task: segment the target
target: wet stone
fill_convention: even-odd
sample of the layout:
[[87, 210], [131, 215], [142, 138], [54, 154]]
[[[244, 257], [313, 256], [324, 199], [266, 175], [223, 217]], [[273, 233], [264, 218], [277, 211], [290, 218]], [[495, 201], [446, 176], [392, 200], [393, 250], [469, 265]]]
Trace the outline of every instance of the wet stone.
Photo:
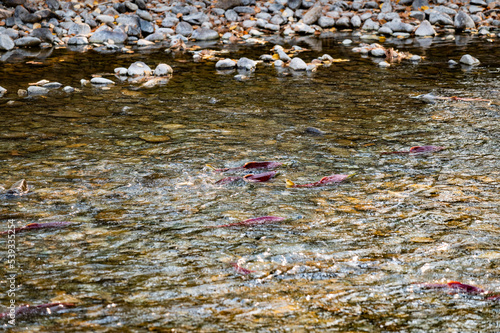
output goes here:
[[156, 76], [163, 76], [168, 75], [173, 73], [173, 69], [169, 65], [162, 63], [158, 65], [157, 66], [155, 69], [153, 74]]
[[101, 77], [91, 78], [90, 83], [91, 83], [95, 85], [108, 85], [113, 84], [115, 83], [111, 80], [104, 78]]
[[8, 90], [0, 86], [0, 97], [4, 97], [3, 96], [7, 91]]
[[82, 36], [77, 36], [69, 38], [67, 44], [70, 45], [84, 45], [89, 44], [89, 42], [87, 38]]
[[293, 69], [291, 70], [299, 71], [306, 70], [307, 66], [307, 64], [301, 59], [297, 57], [296, 57], [292, 59], [289, 65], [289, 68]]
[[365, 21], [362, 27], [362, 30], [366, 30], [370, 31], [374, 30], [378, 30], [380, 27], [379, 23], [374, 21], [370, 19], [369, 19]]
[[474, 57], [468, 54], [465, 55], [460, 58], [460, 63], [470, 66], [475, 66], [480, 64], [480, 61]]
[[41, 44], [41, 40], [39, 38], [33, 37], [23, 37], [15, 40], [15, 45], [18, 47], [36, 47], [40, 45]]
[[103, 30], [95, 31], [89, 39], [90, 44], [91, 43], [97, 43], [101, 44], [110, 40], [114, 42], [116, 44], [122, 44], [127, 40], [128, 36], [121, 29], [117, 28], [113, 30], [107, 29]]
[[49, 91], [49, 89], [47, 88], [36, 86], [31, 86], [27, 88], [28, 95], [43, 95], [48, 93]]
[[252, 60], [245, 57], [243, 57], [239, 59], [236, 65], [239, 69], [251, 70], [255, 69], [256, 63], [256, 62]]
[[151, 75], [152, 71], [150, 67], [148, 65], [141, 61], [137, 61], [137, 62], [132, 63], [127, 70], [127, 74], [130, 76], [136, 76]]
[[386, 57], [386, 54], [384, 49], [380, 48], [375, 48], [370, 51], [370, 55], [374, 56], [375, 57]]

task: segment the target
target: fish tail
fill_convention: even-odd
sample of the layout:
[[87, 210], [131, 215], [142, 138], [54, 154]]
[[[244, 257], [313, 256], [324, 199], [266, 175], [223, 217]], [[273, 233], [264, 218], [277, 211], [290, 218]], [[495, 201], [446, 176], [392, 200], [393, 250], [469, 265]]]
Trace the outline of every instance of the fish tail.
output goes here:
[[356, 174], [357, 176], [357, 172], [355, 172], [350, 174], [349, 174], [347, 178], [345, 179], [349, 179], [355, 176]]
[[295, 183], [292, 181], [288, 179], [284, 180], [286, 181], [286, 186], [287, 188], [291, 188], [295, 186]]
[[216, 168], [210, 164], [208, 164], [204, 165], [212, 170], [216, 170]]

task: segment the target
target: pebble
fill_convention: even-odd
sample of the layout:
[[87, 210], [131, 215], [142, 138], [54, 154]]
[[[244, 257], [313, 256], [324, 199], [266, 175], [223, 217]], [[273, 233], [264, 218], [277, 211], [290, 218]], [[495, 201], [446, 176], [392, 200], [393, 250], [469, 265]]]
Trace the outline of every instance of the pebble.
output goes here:
[[216, 68], [221, 70], [224, 69], [232, 69], [236, 67], [236, 63], [234, 60], [227, 58], [228, 59], [223, 59], [218, 61], [215, 66]]
[[475, 66], [480, 64], [480, 61], [477, 59], [468, 54], [464, 55], [463, 55], [460, 60], [460, 63], [470, 66]]
[[163, 76], [173, 74], [173, 70], [171, 66], [170, 66], [166, 64], [162, 63], [158, 65], [157, 66], [153, 73], [156, 76]]
[[343, 40], [342, 44], [347, 45], [348, 45], [352, 44], [352, 40], [348, 39], [344, 39], [346, 40]]
[[91, 78], [90, 83], [91, 83], [95, 85], [108, 85], [113, 84], [115, 83], [111, 80], [104, 78], [101, 77]]
[[70, 86], [65, 86], [62, 90], [67, 93], [71, 93], [75, 91], [75, 88], [74, 88]]
[[7, 91], [8, 90], [0, 86], [0, 97], [4, 97], [3, 96]]
[[382, 68], [386, 68], [391, 66], [390, 65], [389, 63], [385, 61], [382, 61], [378, 63], [378, 66]]
[[386, 54], [384, 49], [380, 48], [377, 48], [373, 49], [369, 52], [370, 54], [371, 55], [375, 57], [386, 57]]
[[202, 41], [219, 39], [219, 34], [214, 30], [206, 28], [199, 28], [194, 31], [191, 36], [194, 40]]
[[43, 95], [48, 93], [50, 89], [38, 86], [31, 86], [27, 88], [27, 92], [29, 96], [34, 95]]

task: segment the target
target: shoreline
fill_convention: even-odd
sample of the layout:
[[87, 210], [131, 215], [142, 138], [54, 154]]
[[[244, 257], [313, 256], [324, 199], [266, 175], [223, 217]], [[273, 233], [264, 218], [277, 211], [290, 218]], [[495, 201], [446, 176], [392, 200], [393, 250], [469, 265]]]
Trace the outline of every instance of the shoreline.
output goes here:
[[431, 37], [442, 34], [463, 33], [478, 34], [490, 39], [500, 37], [500, 2], [489, 0], [473, 0], [463, 5], [439, 0], [430, 4], [425, 0], [403, 0], [398, 2], [356, 1], [304, 1], [288, 0], [266, 1], [244, 0], [218, 0], [212, 6], [210, 1], [149, 1], [139, 0], [119, 2], [93, 2], [89, 0], [79, 3], [51, 0], [47, 1], [3, 0], [0, 6], [0, 53], [18, 48], [46, 48], [54, 46], [104, 46], [111, 49], [124, 45], [137, 46], [150, 46], [168, 41], [173, 48], [181, 42], [220, 41], [227, 44], [247, 41], [253, 38], [272, 35], [283, 36], [314, 36], [323, 37], [337, 31], [349, 30], [378, 35], [381, 39], [390, 36], [403, 39], [411, 37]]

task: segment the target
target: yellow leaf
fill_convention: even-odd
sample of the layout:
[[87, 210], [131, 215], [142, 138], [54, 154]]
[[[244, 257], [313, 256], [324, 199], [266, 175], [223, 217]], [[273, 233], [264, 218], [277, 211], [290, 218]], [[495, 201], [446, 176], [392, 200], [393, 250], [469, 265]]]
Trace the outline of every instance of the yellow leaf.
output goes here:
[[279, 59], [279, 55], [277, 54], [275, 54], [272, 56], [273, 60], [278, 60]]
[[430, 6], [423, 6], [419, 8], [423, 11], [424, 11], [430, 8], [428, 7]]

